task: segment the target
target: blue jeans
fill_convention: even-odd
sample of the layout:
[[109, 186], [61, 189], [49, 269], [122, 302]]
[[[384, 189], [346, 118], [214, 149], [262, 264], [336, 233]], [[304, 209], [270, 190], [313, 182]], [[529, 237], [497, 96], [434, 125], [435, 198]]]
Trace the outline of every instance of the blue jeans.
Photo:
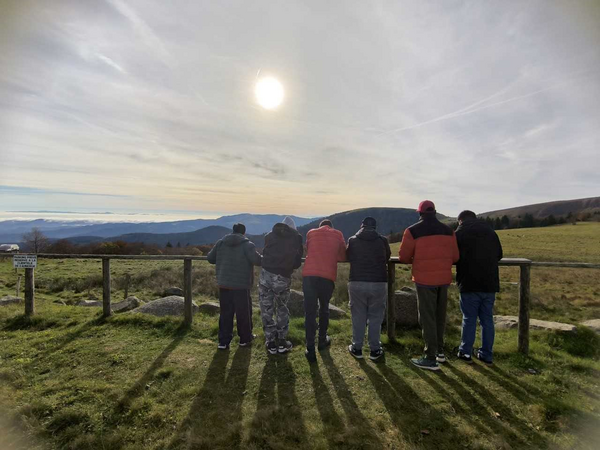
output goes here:
[[462, 337], [459, 351], [471, 356], [476, 334], [477, 322], [478, 317], [481, 326], [482, 344], [479, 352], [479, 356], [486, 361], [492, 361], [493, 357], [492, 350], [495, 336], [493, 316], [493, 308], [495, 300], [495, 293], [475, 292], [469, 292], [467, 293], [460, 293], [460, 308], [463, 314], [462, 329]]

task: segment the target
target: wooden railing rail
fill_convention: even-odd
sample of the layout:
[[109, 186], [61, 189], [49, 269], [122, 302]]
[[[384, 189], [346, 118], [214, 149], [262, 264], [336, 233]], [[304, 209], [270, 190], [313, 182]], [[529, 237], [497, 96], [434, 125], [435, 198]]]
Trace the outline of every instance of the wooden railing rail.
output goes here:
[[[108, 317], [113, 314], [111, 308], [110, 273], [110, 260], [147, 260], [170, 261], [183, 260], [184, 312], [184, 324], [191, 325], [193, 320], [192, 297], [192, 261], [207, 261], [207, 256], [171, 255], [110, 255], [88, 254], [36, 254], [39, 259], [100, 259], [102, 263], [103, 285], [103, 316]], [[540, 262], [522, 258], [505, 258], [498, 262], [500, 266], [520, 267], [519, 301], [518, 351], [524, 354], [528, 354], [529, 344], [530, 277], [531, 267], [587, 268], [600, 269], [600, 264], [571, 262]], [[395, 286], [395, 266], [404, 264], [399, 262], [398, 257], [391, 257], [388, 263], [387, 333], [391, 342], [396, 339], [395, 302], [394, 298]], [[25, 315], [31, 315], [35, 313], [34, 293], [35, 289], [34, 276], [34, 269], [25, 269]], [[10, 257], [13, 255], [7, 254], [0, 257]]]

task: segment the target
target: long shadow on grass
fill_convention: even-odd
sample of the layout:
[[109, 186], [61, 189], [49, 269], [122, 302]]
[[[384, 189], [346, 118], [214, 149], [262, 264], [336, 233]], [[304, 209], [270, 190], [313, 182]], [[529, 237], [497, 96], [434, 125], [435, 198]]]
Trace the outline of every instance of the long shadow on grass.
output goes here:
[[229, 371], [226, 377], [226, 369], [229, 357], [229, 351], [217, 351], [214, 356], [209, 367], [203, 384], [191, 406], [188, 414], [168, 448], [208, 448], [239, 449], [242, 445], [242, 409], [252, 352], [252, 348], [240, 348], [235, 352]]
[[[512, 448], [526, 448], [531, 444], [526, 442], [513, 431], [502, 423], [495, 417], [493, 417], [486, 407], [470, 392], [459, 383], [448, 376], [443, 372], [429, 373], [415, 367], [409, 363], [407, 365], [415, 374], [426, 382], [446, 400], [458, 414], [462, 415], [466, 422], [473, 425], [480, 431], [480, 435], [490, 439], [490, 432], [494, 433], [500, 440], [508, 441]], [[437, 380], [444, 382], [455, 390], [464, 403], [468, 405], [469, 410], [466, 410]], [[502, 410], [506, 412], [509, 409], [503, 405]]]
[[[347, 418], [348, 424], [342, 436], [343, 441], [341, 446], [345, 448], [357, 447], [366, 448], [382, 448], [382, 444], [378, 436], [376, 431], [372, 429], [372, 425], [362, 413], [359, 407], [355, 401], [347, 384], [344, 378], [338, 369], [333, 359], [328, 351], [321, 353], [321, 356], [337, 395], [343, 408]], [[317, 405], [323, 399], [316, 397]]]
[[[443, 414], [422, 400], [412, 387], [392, 370], [383, 363], [378, 364], [374, 369], [370, 364], [364, 361], [360, 361], [361, 367], [371, 382], [398, 432], [409, 445], [420, 446], [427, 448], [452, 448], [464, 445], [464, 437], [457, 431], [455, 427], [444, 418]], [[421, 432], [424, 428], [428, 430], [430, 434], [424, 437]]]
[[131, 388], [127, 390], [123, 396], [118, 402], [115, 408], [115, 414], [114, 416], [117, 421], [129, 408], [133, 401], [144, 393], [146, 386], [152, 379], [157, 371], [164, 363], [167, 358], [179, 345], [188, 333], [189, 329], [188, 327], [182, 324], [176, 331], [176, 335], [172, 342], [168, 345], [154, 361], [142, 376]]
[[300, 405], [295, 393], [296, 374], [286, 356], [276, 355], [278, 356], [269, 356], [263, 370], [258, 392], [257, 407], [252, 423], [247, 447], [260, 448], [310, 448], [310, 443], [308, 442]]
[[343, 421], [335, 409], [332, 397], [327, 386], [323, 381], [318, 364], [310, 364], [310, 371], [316, 402], [317, 408], [324, 427], [324, 431], [330, 448], [335, 447], [343, 442], [342, 432], [345, 426]]
[[[468, 387], [479, 394], [482, 399], [496, 412], [500, 414], [501, 420], [505, 420], [514, 428], [519, 430], [522, 435], [531, 437], [532, 442], [528, 445], [534, 444], [536, 448], [544, 448], [547, 444], [546, 439], [541, 435], [525, 425], [524, 421], [513, 414], [510, 408], [500, 401], [486, 388], [475, 380], [474, 378], [467, 375], [460, 370], [455, 368], [450, 363], [443, 367], [450, 371], [464, 383]], [[468, 390], [455, 380], [442, 373], [440, 379], [449, 385], [463, 398], [467, 396], [474, 398]], [[474, 409], [475, 403], [469, 402], [471, 409]], [[479, 405], [483, 412], [486, 408]], [[510, 437], [515, 433], [509, 432]], [[495, 423], [492, 419], [491, 423]]]

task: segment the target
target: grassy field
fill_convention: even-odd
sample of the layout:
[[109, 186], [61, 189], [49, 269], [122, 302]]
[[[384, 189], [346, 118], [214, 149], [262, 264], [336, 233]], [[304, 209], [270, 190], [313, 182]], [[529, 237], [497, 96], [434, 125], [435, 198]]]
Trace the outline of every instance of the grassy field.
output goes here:
[[[420, 353], [422, 345], [419, 330], [400, 330], [398, 342], [390, 345], [382, 336], [387, 354], [385, 363], [357, 362], [344, 349], [350, 338], [350, 319], [331, 322], [330, 331], [335, 342], [330, 351], [321, 354], [316, 365], [310, 366], [303, 357], [303, 320], [293, 319], [289, 332], [296, 349], [288, 356], [266, 356], [258, 314], [253, 318], [259, 338], [252, 348], [239, 348], [235, 342], [230, 352], [216, 352], [217, 318], [198, 314], [191, 329], [180, 328], [180, 319], [162, 319], [124, 314], [101, 321], [98, 309], [70, 306], [80, 299], [101, 298], [100, 263], [86, 260], [41, 261], [36, 273], [36, 316], [30, 320], [22, 316], [22, 305], [0, 308], [0, 449], [50, 449], [357, 448], [507, 449], [520, 448], [596, 449], [600, 440], [600, 342], [596, 335], [581, 327], [576, 337], [533, 331], [529, 359], [516, 354], [516, 334], [514, 330], [497, 332], [495, 367], [467, 366], [453, 359], [440, 374], [419, 372], [410, 365], [409, 358]], [[578, 322], [600, 316], [600, 292], [597, 270], [537, 269], [532, 270], [532, 317]], [[550, 253], [565, 255], [553, 260], [592, 261], [599, 256], [581, 251], [598, 247], [598, 224], [582, 224], [542, 229], [501, 231], [506, 255], [548, 260]], [[165, 287], [181, 284], [181, 262], [114, 261], [112, 267], [114, 301], [122, 297], [125, 274], [131, 274], [129, 293], [147, 301], [160, 296]], [[518, 270], [502, 269], [502, 289], [496, 306], [500, 313], [516, 313]], [[198, 302], [215, 298], [214, 267], [194, 262], [194, 298]], [[460, 339], [460, 320], [455, 289], [451, 290], [446, 352], [450, 352]], [[13, 294], [17, 277], [8, 260], [0, 260], [0, 295]], [[345, 308], [348, 266], [341, 266], [334, 302]], [[398, 286], [411, 283], [408, 267], [397, 267]], [[548, 251], [548, 245], [529, 241], [555, 243], [569, 234], [572, 242]], [[294, 286], [298, 289], [301, 277], [295, 275]]]

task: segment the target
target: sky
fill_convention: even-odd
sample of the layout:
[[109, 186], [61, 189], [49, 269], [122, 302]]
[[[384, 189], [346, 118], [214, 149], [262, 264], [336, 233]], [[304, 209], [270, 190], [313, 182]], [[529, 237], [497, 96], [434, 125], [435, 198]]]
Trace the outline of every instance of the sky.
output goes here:
[[[205, 217], [246, 212], [319, 216], [369, 206], [415, 207], [423, 198], [434, 200], [440, 213], [455, 215], [464, 208], [480, 212], [539, 202], [599, 196], [600, 187], [600, 1], [352, 1], [221, 1], [217, 2], [129, 0], [0, 0], [0, 210], [5, 218], [30, 210], [42, 217], [49, 212], [179, 215]], [[283, 103], [269, 111], [256, 102], [254, 87], [264, 77], [275, 77], [284, 88]]]

